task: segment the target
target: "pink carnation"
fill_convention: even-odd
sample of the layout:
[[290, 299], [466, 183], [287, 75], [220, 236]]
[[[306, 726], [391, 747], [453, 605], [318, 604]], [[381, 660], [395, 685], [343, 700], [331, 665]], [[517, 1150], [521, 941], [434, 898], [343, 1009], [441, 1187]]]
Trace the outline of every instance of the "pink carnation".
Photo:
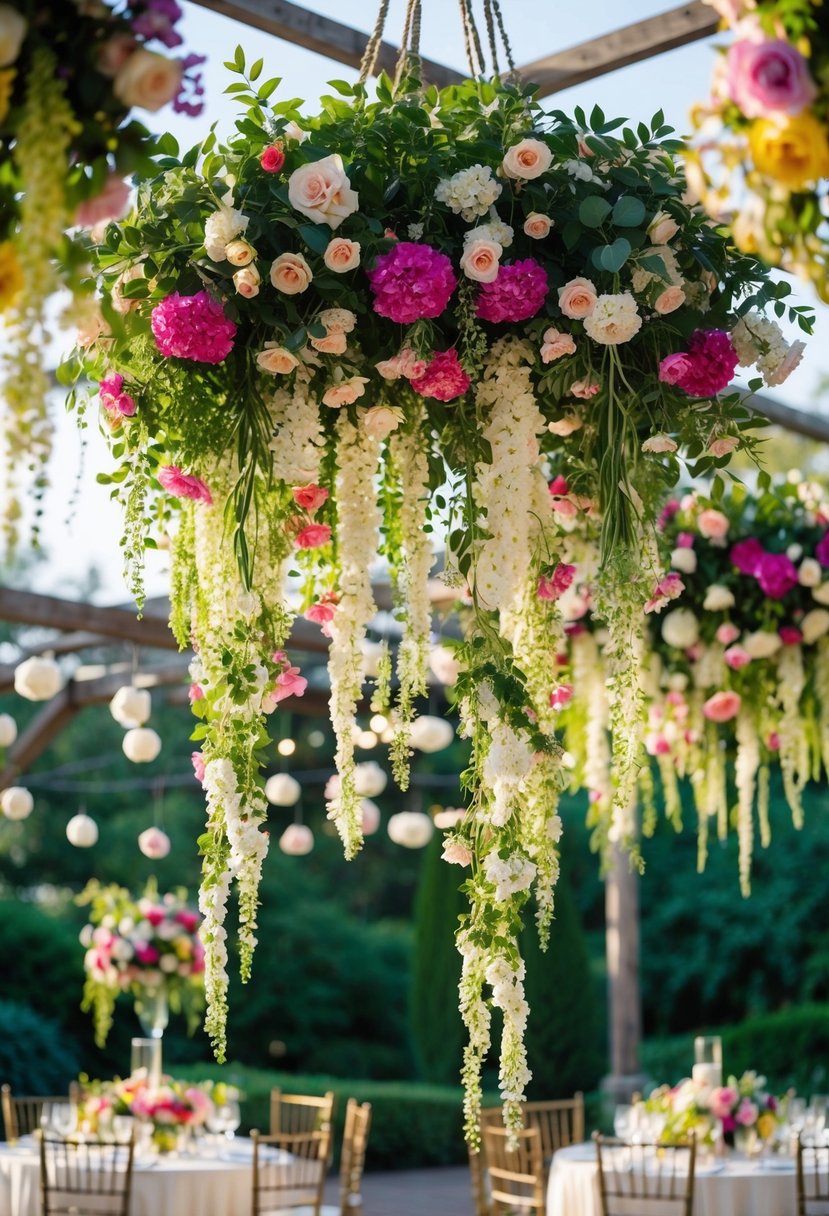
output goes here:
[[650, 599], [646, 603], [644, 607], [645, 613], [660, 612], [670, 601], [679, 597], [686, 588], [679, 574], [671, 571], [661, 580], [657, 584]]
[[483, 320], [495, 323], [523, 321], [534, 317], [543, 306], [549, 290], [547, 275], [543, 267], [533, 259], [527, 259], [507, 265], [500, 266], [495, 281], [481, 285], [476, 314]]
[[221, 303], [203, 290], [191, 296], [183, 296], [175, 292], [164, 299], [152, 310], [151, 325], [158, 349], [166, 357], [177, 357], [198, 362], [221, 363], [233, 348], [237, 325], [226, 317]]
[[763, 553], [756, 565], [755, 575], [764, 594], [770, 598], [781, 599], [798, 584], [798, 573], [796, 568], [789, 558], [784, 554]]
[[440, 317], [458, 283], [449, 257], [426, 244], [399, 241], [392, 249], [378, 257], [368, 277], [374, 296], [374, 311], [398, 323], [410, 324], [422, 318]]
[[471, 379], [461, 366], [455, 348], [435, 353], [421, 376], [411, 379], [410, 383], [413, 390], [422, 396], [446, 402], [454, 400], [467, 392], [471, 385]]
[[576, 573], [576, 566], [558, 562], [551, 575], [543, 575], [538, 579], [537, 594], [540, 599], [556, 601], [567, 591], [572, 584]]
[[324, 524], [314, 523], [306, 526], [297, 533], [294, 539], [295, 546], [299, 549], [307, 549], [316, 548], [328, 543], [331, 537], [331, 526]]
[[702, 708], [704, 716], [711, 721], [719, 723], [725, 723], [736, 717], [741, 707], [741, 696], [734, 691], [724, 690], [715, 693], [705, 701]]
[[756, 538], [749, 538], [733, 545], [730, 551], [730, 561], [741, 573], [753, 576], [757, 574], [760, 561], [765, 555], [765, 550]]
[[329, 491], [325, 488], [312, 483], [292, 488], [292, 495], [297, 505], [308, 511], [316, 511], [329, 498]]
[[688, 350], [670, 355], [661, 361], [659, 369], [659, 380], [676, 386], [691, 396], [698, 397], [713, 396], [725, 389], [733, 378], [738, 362], [738, 356], [732, 344], [729, 334], [721, 330], [697, 330], [691, 337]]
[[171, 494], [180, 498], [187, 498], [203, 502], [209, 505], [213, 502], [211, 493], [205, 482], [197, 476], [184, 474], [178, 466], [165, 466], [160, 469], [157, 476], [161, 486]]
[[133, 416], [136, 412], [136, 404], [134, 398], [129, 394], [123, 391], [124, 377], [119, 374], [111, 374], [99, 383], [99, 397], [102, 405], [109, 413], [125, 416]]
[[798, 115], [817, 97], [817, 89], [810, 75], [806, 58], [793, 46], [783, 39], [765, 39], [759, 42], [742, 39], [733, 43], [727, 52], [725, 78], [728, 91], [732, 99], [747, 118], [760, 118], [775, 114]]

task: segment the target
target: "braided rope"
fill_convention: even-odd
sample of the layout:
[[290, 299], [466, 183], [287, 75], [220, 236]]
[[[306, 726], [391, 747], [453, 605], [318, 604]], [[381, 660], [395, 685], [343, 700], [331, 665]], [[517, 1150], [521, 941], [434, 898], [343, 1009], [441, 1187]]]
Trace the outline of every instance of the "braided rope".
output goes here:
[[492, 71], [494, 76], [500, 77], [500, 67], [498, 57], [498, 53], [497, 40], [492, 0], [484, 0], [484, 10], [488, 41], [491, 58]]
[[422, 0], [408, 0], [404, 22], [404, 27], [400, 51], [396, 66], [394, 84], [395, 92], [406, 74], [413, 71], [419, 76], [421, 63], [420, 54], [421, 21], [422, 13]]
[[365, 84], [368, 78], [375, 70], [378, 58], [389, 7], [390, 0], [381, 0], [377, 18], [374, 29], [368, 40], [360, 65], [359, 84]]
[[484, 73], [485, 64], [480, 39], [471, 6], [471, 0], [459, 0], [464, 33], [465, 47], [470, 74], [473, 78]]
[[517, 76], [517, 71], [511, 45], [506, 30], [501, 9], [500, 0], [491, 0], [497, 24], [510, 73], [514, 76]]

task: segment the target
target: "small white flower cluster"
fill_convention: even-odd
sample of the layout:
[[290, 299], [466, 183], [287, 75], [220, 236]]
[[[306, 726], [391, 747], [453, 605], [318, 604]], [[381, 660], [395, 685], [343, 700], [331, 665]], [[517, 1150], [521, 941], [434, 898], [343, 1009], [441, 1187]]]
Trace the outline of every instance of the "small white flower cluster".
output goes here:
[[461, 928], [456, 937], [457, 948], [462, 957], [462, 970], [459, 985], [459, 1009], [469, 1038], [464, 1048], [462, 1076], [464, 1089], [464, 1124], [465, 1134], [470, 1145], [476, 1148], [480, 1143], [480, 1113], [482, 1101], [481, 1070], [491, 1045], [491, 1010], [483, 996], [486, 962], [483, 950], [472, 942], [467, 931]]
[[483, 867], [486, 879], [496, 887], [495, 898], [498, 902], [506, 901], [512, 894], [529, 889], [535, 879], [537, 867], [528, 857], [519, 853], [514, 853], [503, 859], [497, 851], [491, 851], [484, 860]]
[[274, 430], [274, 436], [270, 445], [273, 455], [273, 476], [291, 486], [318, 482], [320, 461], [324, 444], [323, 427], [320, 419], [318, 402], [309, 394], [307, 384], [297, 375], [292, 393], [281, 388], [273, 393], [269, 401]]
[[495, 242], [503, 248], [507, 248], [512, 244], [514, 237], [514, 229], [500, 218], [494, 207], [490, 209], [488, 222], [477, 226], [467, 231], [464, 235], [464, 247], [475, 241], [482, 240]]
[[803, 824], [802, 792], [811, 775], [808, 737], [801, 718], [801, 701], [806, 679], [803, 662], [803, 654], [801, 646], [786, 646], [781, 649], [777, 672], [777, 699], [781, 712], [777, 729], [779, 740], [779, 758], [785, 795], [792, 812], [794, 826], [799, 829]]
[[487, 816], [489, 822], [496, 827], [504, 827], [513, 813], [518, 799], [524, 789], [524, 783], [533, 766], [533, 750], [525, 732], [517, 732], [505, 721], [497, 721], [491, 727], [491, 743], [483, 767], [483, 781], [492, 794]]
[[731, 340], [742, 367], [755, 365], [767, 386], [780, 386], [801, 362], [806, 345], [801, 341], [787, 342], [780, 327], [773, 319], [766, 317], [756, 310], [751, 310], [739, 321], [731, 332]]
[[735, 768], [735, 784], [738, 796], [737, 819], [739, 860], [738, 864], [741, 893], [745, 898], [751, 894], [750, 876], [753, 846], [753, 808], [757, 774], [760, 764], [760, 750], [756, 729], [750, 713], [742, 707], [737, 717], [736, 730], [737, 746]]
[[[518, 1131], [522, 1124], [520, 1105], [526, 1098], [526, 1088], [532, 1078], [532, 1074], [528, 1067], [524, 1038], [529, 1008], [524, 995], [525, 966], [522, 959], [515, 968], [505, 956], [497, 956], [486, 966], [485, 979], [492, 987], [492, 1004], [502, 1010], [504, 1016], [499, 1077], [500, 1093], [505, 1105], [505, 1120], [508, 1127]], [[517, 942], [512, 938], [511, 944], [517, 952]]]
[[435, 190], [436, 201], [446, 203], [451, 210], [468, 222], [472, 222], [476, 219], [486, 214], [502, 192], [502, 185], [495, 178], [490, 166], [474, 165], [467, 169], [460, 170], [451, 177], [440, 182]]
[[601, 186], [603, 190], [608, 188], [610, 183], [594, 173], [587, 160], [575, 159], [571, 159], [564, 162], [562, 167], [575, 181], [589, 182]]
[[267, 806], [264, 796], [255, 802], [250, 798], [243, 803], [238, 787], [236, 775], [231, 760], [221, 758], [210, 760], [205, 767], [205, 783], [209, 795], [222, 805], [225, 822], [225, 829], [230, 850], [228, 861], [229, 870], [237, 880], [240, 917], [239, 937], [242, 950], [253, 952], [257, 943], [255, 935], [258, 894], [262, 865], [268, 850], [269, 838], [260, 828]]

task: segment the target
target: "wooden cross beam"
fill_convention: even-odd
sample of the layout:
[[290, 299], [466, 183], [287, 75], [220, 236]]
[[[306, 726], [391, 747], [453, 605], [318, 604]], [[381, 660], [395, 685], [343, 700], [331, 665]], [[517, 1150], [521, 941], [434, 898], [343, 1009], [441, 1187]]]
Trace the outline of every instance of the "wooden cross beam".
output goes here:
[[[177, 644], [168, 627], [166, 616], [146, 615], [139, 621], [133, 609], [118, 607], [103, 607], [0, 586], [0, 619], [12, 623], [68, 631], [92, 632], [106, 638], [114, 638], [150, 648], [178, 650]], [[48, 644], [44, 643], [43, 650], [48, 649]], [[156, 607], [154, 603], [147, 608]]]

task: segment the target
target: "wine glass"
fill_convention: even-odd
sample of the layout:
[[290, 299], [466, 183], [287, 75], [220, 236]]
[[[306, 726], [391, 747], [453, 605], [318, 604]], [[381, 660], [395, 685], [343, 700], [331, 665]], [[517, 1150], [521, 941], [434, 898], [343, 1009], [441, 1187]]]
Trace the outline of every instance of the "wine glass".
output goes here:
[[229, 1098], [224, 1105], [225, 1115], [225, 1137], [229, 1140], [233, 1139], [236, 1131], [239, 1127], [241, 1122], [241, 1114], [238, 1100]]
[[630, 1142], [634, 1128], [634, 1109], [632, 1105], [628, 1104], [620, 1104], [615, 1107], [614, 1118], [614, 1133], [621, 1141]]
[[214, 1103], [205, 1120], [205, 1125], [215, 1149], [219, 1146], [227, 1130], [227, 1110], [226, 1106]]
[[41, 1127], [46, 1133], [51, 1132], [62, 1138], [69, 1137], [76, 1128], [77, 1122], [77, 1109], [72, 1103], [68, 1102], [47, 1102], [43, 1104], [40, 1121]]
[[813, 1094], [810, 1100], [808, 1113], [810, 1117], [814, 1138], [814, 1142], [817, 1146], [822, 1143], [827, 1117], [827, 1105], [829, 1101], [829, 1096], [820, 1094]]

